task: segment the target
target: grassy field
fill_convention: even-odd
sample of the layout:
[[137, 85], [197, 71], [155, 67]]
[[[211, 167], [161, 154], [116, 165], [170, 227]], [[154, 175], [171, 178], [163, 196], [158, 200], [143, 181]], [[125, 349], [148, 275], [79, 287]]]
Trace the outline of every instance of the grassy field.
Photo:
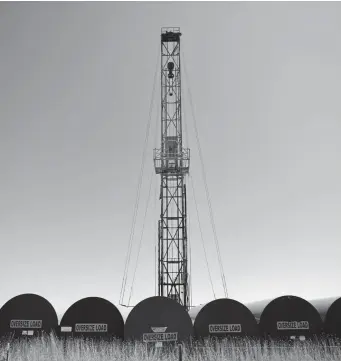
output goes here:
[[[9, 354], [9, 361], [148, 361], [146, 360], [155, 361], [159, 360], [170, 361], [174, 361], [178, 360], [178, 350], [175, 346], [168, 349], [147, 349], [146, 345], [139, 343], [133, 343], [129, 344], [120, 342], [104, 343], [95, 343], [77, 340], [69, 341], [65, 350], [61, 341], [52, 336], [26, 341], [19, 341], [12, 343]], [[215, 345], [195, 345], [183, 347], [183, 361], [282, 361], [286, 360], [291, 361], [341, 361], [341, 347], [327, 347], [326, 344], [317, 345], [306, 341], [289, 347], [284, 344], [280, 345], [271, 344], [263, 348], [259, 342], [250, 341], [246, 341], [242, 343], [222, 342]], [[6, 344], [1, 344], [0, 356], [1, 360], [6, 360]]]

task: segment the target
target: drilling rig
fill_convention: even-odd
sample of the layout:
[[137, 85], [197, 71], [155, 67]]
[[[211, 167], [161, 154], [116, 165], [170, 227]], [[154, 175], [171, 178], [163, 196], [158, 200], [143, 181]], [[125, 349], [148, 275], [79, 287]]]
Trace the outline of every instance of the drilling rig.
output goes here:
[[180, 28], [161, 28], [161, 148], [154, 150], [154, 160], [155, 172], [160, 175], [161, 180], [160, 189], [161, 211], [158, 223], [158, 295], [173, 299], [182, 305], [188, 310], [190, 306], [190, 297], [188, 264], [186, 191], [185, 178], [189, 171], [190, 155], [190, 150], [182, 146], [182, 125], [181, 92], [180, 45]]

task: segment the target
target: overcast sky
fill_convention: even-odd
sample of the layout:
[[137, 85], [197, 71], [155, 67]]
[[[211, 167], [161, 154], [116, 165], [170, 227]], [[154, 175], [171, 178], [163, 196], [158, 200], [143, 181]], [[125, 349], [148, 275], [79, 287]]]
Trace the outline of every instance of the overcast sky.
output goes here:
[[[0, 3], [0, 220], [0, 304], [21, 293], [37, 293], [47, 298], [60, 313], [78, 299], [89, 296], [100, 296], [118, 304], [133, 214], [155, 71], [160, 49], [160, 31], [162, 26], [181, 26], [182, 46], [187, 72], [183, 74], [184, 141], [191, 149], [191, 170], [216, 296], [224, 297], [205, 193], [188, 94], [191, 90], [229, 296], [243, 302], [258, 300], [288, 294], [309, 298], [340, 295], [341, 257], [341, 101], [341, 2], [226, 3], [220, 2], [114, 3], [6, 3]], [[160, 75], [158, 71], [151, 128], [128, 282], [129, 287], [142, 227], [149, 186], [152, 179], [152, 190], [131, 305], [155, 294], [154, 250], [160, 206], [158, 198], [159, 176], [153, 174], [152, 149], [160, 143], [158, 110], [160, 97]], [[189, 233], [192, 251], [192, 283], [193, 305], [213, 300], [198, 229], [191, 183], [189, 179], [188, 192]]]

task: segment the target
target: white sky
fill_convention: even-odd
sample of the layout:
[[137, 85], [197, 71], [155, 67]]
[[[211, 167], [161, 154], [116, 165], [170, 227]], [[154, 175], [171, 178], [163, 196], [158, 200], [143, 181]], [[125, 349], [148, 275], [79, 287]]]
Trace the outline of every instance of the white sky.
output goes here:
[[[211, 270], [217, 297], [223, 297], [217, 260], [187, 93], [188, 86], [192, 94], [223, 263], [230, 297], [245, 302], [290, 294], [310, 298], [340, 295], [341, 255], [340, 239], [341, 193], [341, 110], [340, 95], [341, 73], [341, 4], [337, 2], [243, 2], [85, 3], [6, 3], [0, 4], [0, 275], [1, 282], [0, 305], [20, 293], [33, 292], [46, 297], [60, 313], [78, 299], [89, 296], [104, 297], [117, 305], [119, 296], [132, 218], [154, 75], [162, 26], [180, 26], [188, 77], [183, 76], [184, 122], [192, 158], [191, 168]], [[156, 194], [160, 179], [153, 173], [152, 149], [160, 143], [157, 110], [159, 95], [159, 73], [156, 99], [132, 257], [136, 255], [151, 175], [153, 180], [152, 194], [131, 304], [135, 303], [154, 294], [154, 248], [160, 203]], [[188, 189], [188, 209], [191, 224], [193, 305], [213, 300], [203, 256], [190, 183]]]

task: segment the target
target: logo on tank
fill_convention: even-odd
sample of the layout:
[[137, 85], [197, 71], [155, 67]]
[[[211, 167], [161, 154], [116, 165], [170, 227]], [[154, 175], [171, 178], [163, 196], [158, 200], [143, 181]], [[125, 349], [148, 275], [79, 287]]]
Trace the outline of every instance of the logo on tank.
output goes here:
[[95, 323], [78, 323], [80, 324], [75, 324], [75, 332], [107, 332], [108, 330], [108, 326], [107, 324]]
[[242, 329], [241, 324], [210, 324], [209, 327], [209, 333], [238, 333], [242, 332]]
[[42, 328], [42, 320], [11, 320], [10, 323], [10, 328], [15, 329], [29, 328], [30, 329], [38, 329]]
[[309, 322], [307, 321], [278, 321], [277, 324], [277, 329], [280, 330], [309, 330]]
[[177, 341], [178, 337], [178, 333], [176, 332], [166, 332], [167, 328], [168, 327], [151, 327], [152, 332], [154, 333], [144, 333], [143, 336], [143, 342], [152, 342], [156, 343], [165, 342], [172, 342]]

